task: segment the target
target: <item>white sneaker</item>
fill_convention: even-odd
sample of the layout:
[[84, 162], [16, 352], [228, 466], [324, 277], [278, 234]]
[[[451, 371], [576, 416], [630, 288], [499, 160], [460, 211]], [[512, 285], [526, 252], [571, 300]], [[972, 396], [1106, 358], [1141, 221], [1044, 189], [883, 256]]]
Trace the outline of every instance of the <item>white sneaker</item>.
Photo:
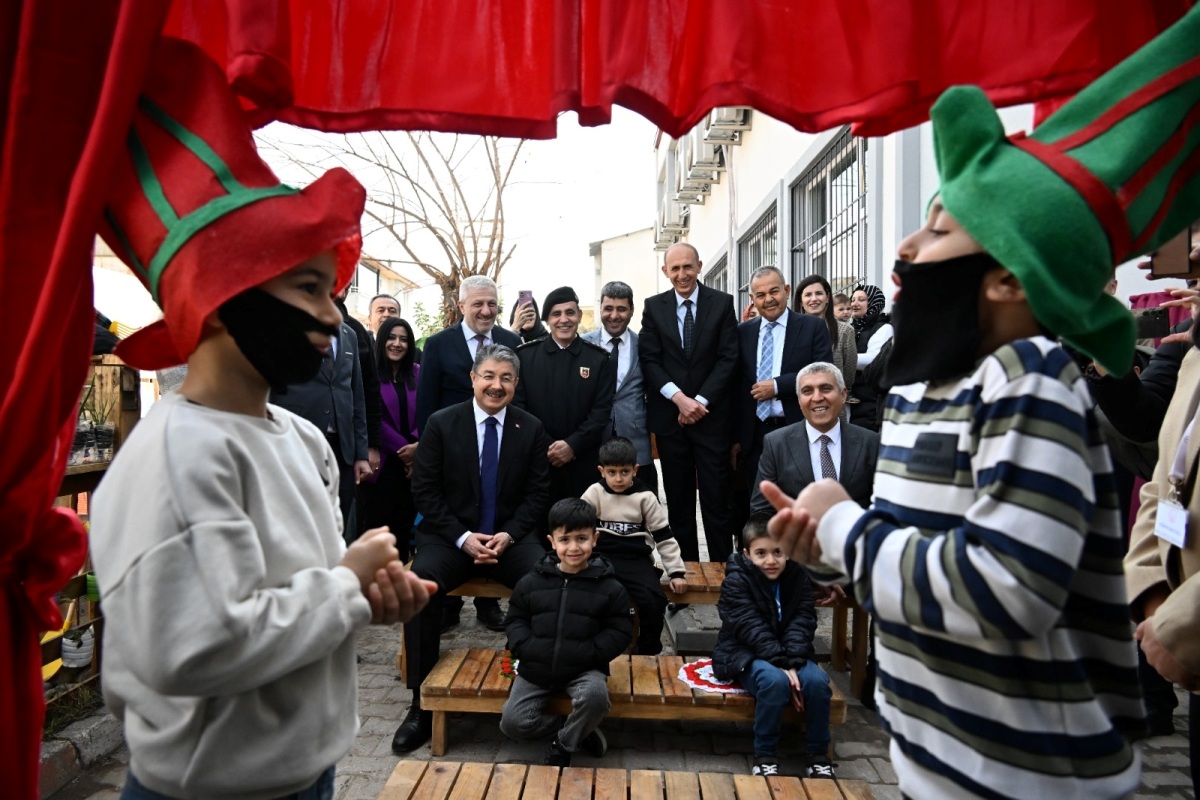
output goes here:
[[807, 768], [806, 773], [806, 777], [820, 779], [834, 779], [835, 775], [833, 766], [828, 760], [820, 759], [814, 759]]
[[779, 775], [779, 771], [778, 764], [774, 762], [765, 760], [761, 760], [752, 767], [751, 775], [767, 777]]

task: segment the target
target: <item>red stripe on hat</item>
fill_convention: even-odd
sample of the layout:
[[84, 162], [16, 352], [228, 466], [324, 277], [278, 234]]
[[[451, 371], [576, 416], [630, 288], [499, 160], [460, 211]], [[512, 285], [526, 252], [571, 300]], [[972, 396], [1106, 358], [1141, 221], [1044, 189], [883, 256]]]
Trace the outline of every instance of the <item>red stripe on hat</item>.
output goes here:
[[1010, 137], [1011, 144], [1025, 151], [1043, 163], [1079, 193], [1107, 233], [1115, 265], [1118, 254], [1127, 253], [1132, 236], [1124, 211], [1117, 199], [1104, 182], [1080, 162], [1053, 146], [1031, 139], [1021, 133]]
[[1175, 159], [1184, 148], [1191, 132], [1200, 121], [1200, 105], [1191, 107], [1180, 127], [1167, 141], [1163, 143], [1125, 184], [1117, 190], [1117, 200], [1126, 210], [1148, 185], [1152, 181], [1161, 174], [1169, 162]]
[[[1174, 200], [1185, 184], [1200, 174], [1200, 148], [1193, 151], [1176, 172], [1173, 177], [1155, 214], [1133, 245], [1133, 249], [1127, 252], [1136, 252], [1145, 248], [1150, 239], [1161, 227], [1163, 219], [1173, 206]], [[1179, 231], [1169, 231], [1169, 235], [1175, 235]]]
[[1115, 125], [1166, 94], [1200, 75], [1200, 56], [1185, 62], [1152, 81], [1142, 86], [1112, 106], [1098, 118], [1079, 130], [1055, 142], [1054, 146], [1065, 151], [1078, 147], [1105, 133]]

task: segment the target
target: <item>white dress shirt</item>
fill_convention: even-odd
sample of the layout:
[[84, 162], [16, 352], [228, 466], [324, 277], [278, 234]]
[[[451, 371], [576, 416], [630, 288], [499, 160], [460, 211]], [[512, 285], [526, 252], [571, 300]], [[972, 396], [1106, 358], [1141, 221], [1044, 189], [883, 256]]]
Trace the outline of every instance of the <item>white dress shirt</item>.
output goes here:
[[[691, 300], [692, 304], [691, 308], [694, 321], [698, 316], [698, 298], [700, 294], [697, 286], [690, 297], [685, 298], [676, 291], [674, 295], [677, 306], [677, 328], [681, 344], [683, 340], [684, 321], [686, 316], [685, 300]], [[660, 393], [667, 399], [671, 400], [675, 394], [681, 390], [675, 382], [671, 381], [663, 386]], [[708, 401], [702, 395], [697, 395], [694, 399], [702, 405], [707, 407]]]
[[[477, 400], [472, 400], [477, 437], [477, 468], [481, 470], [482, 453], [487, 419], [490, 415], [479, 406]], [[507, 406], [494, 415], [498, 423], [496, 428], [497, 438], [497, 458], [502, 444], [504, 424], [506, 416]], [[468, 536], [473, 532], [465, 531], [456, 541], [457, 546], [461, 549]]]
[[811, 426], [807, 421], [804, 422], [809, 443], [810, 459], [815, 480], [820, 480], [822, 476], [821, 461], [820, 457], [821, 445], [819, 441], [820, 436], [827, 435], [831, 439], [828, 448], [840, 483], [842, 466], [841, 453], [841, 431], [842, 424], [840, 420], [825, 434]]
[[[469, 327], [464, 320], [460, 325], [462, 331], [465, 337], [466, 342], [473, 361], [481, 344], [475, 338], [478, 334]], [[495, 344], [490, 331], [484, 337], [483, 346], [489, 346]]]
[[[782, 373], [782, 360], [784, 345], [786, 337], [786, 325], [789, 314], [785, 310], [776, 321], [777, 325], [769, 331], [773, 337], [773, 356], [771, 370], [776, 395], [771, 402], [769, 418], [776, 417], [780, 418], [784, 417], [784, 409], [778, 394], [778, 384], [777, 377]], [[756, 364], [761, 363], [763, 344], [768, 334], [768, 320], [764, 317], [760, 317], [758, 344], [758, 353]]]
[[632, 355], [630, 350], [631, 344], [631, 336], [627, 327], [619, 337], [610, 337], [602, 329], [601, 338], [602, 345], [611, 355], [613, 348], [612, 342], [614, 338], [620, 342], [620, 347], [618, 351], [616, 384], [618, 388], [624, 381], [629, 371]]

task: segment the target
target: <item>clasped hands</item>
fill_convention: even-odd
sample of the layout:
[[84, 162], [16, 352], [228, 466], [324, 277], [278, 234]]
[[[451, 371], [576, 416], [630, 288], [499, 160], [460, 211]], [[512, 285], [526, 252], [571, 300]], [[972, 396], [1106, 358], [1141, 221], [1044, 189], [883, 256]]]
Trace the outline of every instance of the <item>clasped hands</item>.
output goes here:
[[400, 562], [395, 537], [386, 526], [369, 530], [347, 548], [339, 565], [349, 568], [358, 578], [362, 591], [371, 606], [373, 624], [389, 624], [409, 621], [425, 607], [430, 597], [437, 589], [436, 583], [418, 578]]
[[799, 563], [813, 565], [820, 563], [822, 552], [816, 533], [820, 521], [829, 509], [840, 502], [851, 499], [840, 483], [831, 479], [823, 479], [807, 485], [794, 500], [771, 481], [763, 481], [760, 486], [763, 496], [777, 511], [768, 524], [768, 531], [779, 544], [785, 556]]
[[707, 407], [696, 400], [679, 391], [674, 394], [671, 399], [679, 410], [678, 421], [679, 426], [695, 424], [705, 417], [709, 412]]
[[496, 564], [502, 553], [514, 542], [514, 538], [506, 532], [498, 532], [494, 534], [488, 534], [472, 532], [464, 540], [461, 548], [477, 565], [488, 564]]

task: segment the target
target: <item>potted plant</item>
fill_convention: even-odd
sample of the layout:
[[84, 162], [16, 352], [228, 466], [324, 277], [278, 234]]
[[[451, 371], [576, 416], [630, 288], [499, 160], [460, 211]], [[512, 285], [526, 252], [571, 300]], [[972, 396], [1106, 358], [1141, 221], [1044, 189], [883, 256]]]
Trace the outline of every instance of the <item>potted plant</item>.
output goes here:
[[94, 441], [92, 461], [112, 461], [115, 437], [115, 422], [110, 419], [116, 404], [116, 399], [112, 397], [99, 397], [89, 385], [81, 402], [80, 413], [88, 418], [92, 424]]

